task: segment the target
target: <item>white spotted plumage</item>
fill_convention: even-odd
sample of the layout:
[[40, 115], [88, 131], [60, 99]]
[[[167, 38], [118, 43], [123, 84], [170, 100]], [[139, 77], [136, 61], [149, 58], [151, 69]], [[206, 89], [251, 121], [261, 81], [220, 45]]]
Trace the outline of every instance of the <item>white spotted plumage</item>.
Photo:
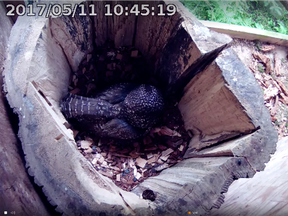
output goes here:
[[[97, 98], [90, 98], [74, 95], [70, 95], [64, 99], [61, 105], [62, 111], [67, 118], [76, 118], [81, 123], [90, 125], [90, 129], [101, 136], [108, 136], [121, 139], [129, 139], [141, 136], [145, 130], [154, 125], [159, 119], [164, 106], [164, 101], [162, 95], [158, 89], [153, 86], [144, 84], [138, 85], [121, 83], [113, 86], [99, 94]], [[71, 109], [72, 105], [75, 106], [73, 110]], [[100, 120], [102, 123], [98, 124]], [[79, 109], [79, 104], [81, 104]]]

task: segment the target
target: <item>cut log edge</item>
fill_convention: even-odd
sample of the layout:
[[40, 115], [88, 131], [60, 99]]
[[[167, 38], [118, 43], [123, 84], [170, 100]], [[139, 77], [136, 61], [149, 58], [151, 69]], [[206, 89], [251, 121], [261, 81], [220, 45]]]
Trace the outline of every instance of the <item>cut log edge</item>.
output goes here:
[[[165, 199], [167, 203], [160, 203], [163, 205], [162, 209], [166, 209], [165, 214], [171, 215], [180, 214], [187, 214], [188, 211], [197, 211], [199, 215], [206, 214], [213, 208], [219, 208], [224, 201], [224, 195], [233, 181], [239, 178], [251, 178], [255, 173], [255, 171], [244, 157], [219, 157], [217, 158], [211, 157], [205, 158], [194, 158], [186, 159], [172, 167], [168, 170], [164, 170], [159, 176], [152, 177], [146, 180], [133, 190], [136, 194], [140, 195], [144, 190], [149, 189], [154, 191], [157, 195], [158, 199]], [[181, 188], [182, 193], [175, 193], [178, 187]], [[219, 187], [213, 187], [213, 184], [222, 185]], [[168, 194], [174, 194], [173, 200]], [[190, 179], [185, 184], [183, 183], [186, 179]], [[191, 163], [194, 164], [192, 169], [190, 167]], [[184, 203], [189, 203], [189, 206], [182, 204]], [[167, 187], [170, 183], [172, 187]], [[203, 195], [203, 190], [206, 193]], [[192, 197], [197, 198], [199, 199], [193, 199]], [[213, 196], [208, 196], [213, 194]]]
[[229, 35], [233, 38], [245, 39], [252, 40], [258, 40], [287, 47], [288, 47], [288, 35], [283, 34], [270, 31], [262, 30], [249, 27], [241, 26], [210, 21], [206, 21], [202, 20], [200, 22], [204, 25], [210, 29], [220, 33], [224, 33]]

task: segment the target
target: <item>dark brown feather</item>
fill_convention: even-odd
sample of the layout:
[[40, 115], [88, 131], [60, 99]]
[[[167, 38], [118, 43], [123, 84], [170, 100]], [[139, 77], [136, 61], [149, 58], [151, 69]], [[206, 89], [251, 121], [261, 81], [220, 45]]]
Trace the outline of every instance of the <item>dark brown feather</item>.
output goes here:
[[140, 137], [149, 128], [155, 125], [159, 121], [164, 105], [163, 97], [160, 91], [153, 86], [144, 84], [138, 85], [127, 83], [121, 83], [115, 85], [100, 93], [94, 98], [84, 97], [70, 94], [64, 98], [60, 105], [61, 110], [67, 119], [75, 118], [81, 127], [93, 132], [100, 136], [122, 139], [134, 139]]

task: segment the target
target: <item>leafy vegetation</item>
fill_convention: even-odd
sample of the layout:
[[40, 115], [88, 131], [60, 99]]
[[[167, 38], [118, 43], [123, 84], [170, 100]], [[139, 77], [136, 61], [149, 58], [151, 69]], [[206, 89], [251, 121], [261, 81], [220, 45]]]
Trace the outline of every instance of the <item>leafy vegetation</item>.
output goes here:
[[265, 72], [265, 68], [263, 64], [259, 63], [258, 65], [258, 69], [260, 73], [264, 73]]
[[284, 8], [280, 2], [276, 1], [210, 1], [208, 0], [204, 1], [200, 1], [182, 0], [181, 2], [199, 19], [219, 22], [250, 27], [259, 29], [272, 31], [288, 35], [288, 11]]

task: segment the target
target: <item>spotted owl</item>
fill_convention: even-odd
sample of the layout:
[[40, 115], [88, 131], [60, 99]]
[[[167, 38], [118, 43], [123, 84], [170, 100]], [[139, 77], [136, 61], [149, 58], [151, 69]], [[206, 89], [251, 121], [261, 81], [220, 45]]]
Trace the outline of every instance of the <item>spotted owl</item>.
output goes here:
[[138, 85], [129, 83], [121, 83], [112, 86], [102, 92], [98, 93], [95, 97], [91, 98], [70, 94], [65, 97], [60, 104], [61, 110], [67, 119], [75, 119], [80, 129], [92, 132], [101, 137], [108, 137], [127, 140], [128, 139], [135, 139], [144, 135], [147, 130], [155, 125], [161, 117], [164, 106], [164, 101], [161, 92], [155, 87], [151, 85], [145, 84]]

